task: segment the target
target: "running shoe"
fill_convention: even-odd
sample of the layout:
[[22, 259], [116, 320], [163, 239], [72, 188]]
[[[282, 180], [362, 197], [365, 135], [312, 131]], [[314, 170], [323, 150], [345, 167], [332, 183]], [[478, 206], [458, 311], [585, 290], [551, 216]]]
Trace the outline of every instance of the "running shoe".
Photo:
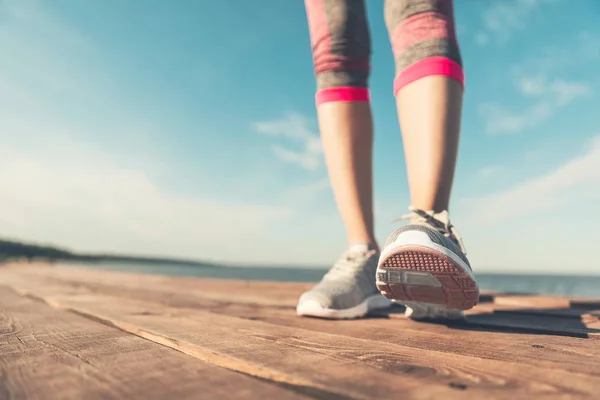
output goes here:
[[349, 248], [339, 259], [315, 287], [301, 295], [297, 307], [297, 315], [334, 319], [353, 319], [363, 317], [372, 310], [386, 308], [391, 305], [391, 301], [380, 294], [376, 286], [375, 279], [379, 252], [375, 250], [369, 250], [366, 245], [356, 245]]
[[409, 220], [409, 224], [394, 231], [389, 237], [380, 256], [376, 273], [376, 285], [384, 296], [407, 307], [406, 315], [414, 319], [435, 318], [460, 318], [464, 315], [463, 310], [469, 310], [477, 304], [479, 296], [479, 289], [469, 262], [466, 256], [466, 250], [461, 237], [450, 221], [447, 211], [436, 213], [410, 207], [410, 214], [400, 217], [399, 220]]

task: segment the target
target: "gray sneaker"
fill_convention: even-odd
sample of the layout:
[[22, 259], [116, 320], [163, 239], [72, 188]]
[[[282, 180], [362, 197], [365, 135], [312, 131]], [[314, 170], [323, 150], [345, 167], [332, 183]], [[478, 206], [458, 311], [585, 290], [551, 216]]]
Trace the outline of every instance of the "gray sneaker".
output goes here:
[[340, 258], [315, 287], [301, 295], [297, 307], [297, 315], [336, 319], [350, 319], [359, 318], [365, 315], [371, 310], [390, 307], [391, 302], [379, 293], [375, 283], [375, 274], [379, 254], [376, 250], [357, 249], [349, 248]]
[[398, 229], [390, 235], [380, 257], [377, 270], [377, 287], [384, 296], [407, 306], [407, 315], [413, 318], [460, 318], [463, 314], [462, 310], [468, 310], [477, 304], [479, 296], [478, 286], [466, 255], [466, 251], [459, 234], [450, 222], [447, 210], [437, 213], [410, 208], [411, 213], [399, 219], [410, 219], [409, 224]]

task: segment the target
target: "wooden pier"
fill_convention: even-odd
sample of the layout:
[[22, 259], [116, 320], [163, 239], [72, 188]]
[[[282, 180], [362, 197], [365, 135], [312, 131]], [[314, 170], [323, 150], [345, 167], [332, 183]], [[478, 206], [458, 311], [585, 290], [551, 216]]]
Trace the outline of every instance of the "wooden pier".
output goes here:
[[328, 321], [295, 316], [296, 299], [309, 284], [202, 279], [125, 273], [60, 266], [18, 264], [0, 267], [0, 399], [412, 399], [600, 399], [600, 299], [485, 293], [464, 322], [444, 323], [415, 322], [404, 318], [400, 305], [359, 321]]

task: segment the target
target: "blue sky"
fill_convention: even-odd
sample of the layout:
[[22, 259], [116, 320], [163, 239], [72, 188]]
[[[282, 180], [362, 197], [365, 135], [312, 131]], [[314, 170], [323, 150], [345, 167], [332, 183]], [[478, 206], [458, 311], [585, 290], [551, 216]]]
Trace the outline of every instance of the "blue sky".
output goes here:
[[[345, 237], [326, 177], [314, 111], [314, 81], [305, 12], [302, 1], [199, 1], [111, 0], [91, 3], [73, 0], [3, 0], [0, 7], [0, 235], [62, 245], [75, 249], [178, 256], [246, 264], [265, 263], [327, 266], [344, 250]], [[600, 4], [595, 0], [456, 0], [456, 18], [467, 77], [460, 156], [451, 208], [452, 221], [462, 233], [473, 265], [478, 271], [600, 273], [596, 252], [600, 197], [600, 118], [599, 114]], [[392, 91], [393, 62], [380, 1], [368, 1], [373, 45], [372, 95], [376, 130], [375, 157], [376, 225], [380, 241], [397, 226], [388, 221], [406, 212], [408, 196], [402, 147]]]

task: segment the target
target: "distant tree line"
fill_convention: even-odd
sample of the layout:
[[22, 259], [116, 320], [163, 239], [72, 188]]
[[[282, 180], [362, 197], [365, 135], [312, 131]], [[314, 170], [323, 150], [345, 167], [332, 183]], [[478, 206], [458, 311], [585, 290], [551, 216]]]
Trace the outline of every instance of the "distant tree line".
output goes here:
[[182, 259], [120, 255], [112, 254], [86, 254], [78, 253], [52, 246], [29, 244], [18, 241], [0, 239], [0, 264], [19, 260], [23, 260], [28, 262], [37, 261], [46, 261], [50, 262], [63, 261], [98, 262], [122, 262], [133, 263], [156, 264], [183, 265], [209, 267], [220, 267], [221, 265], [194, 260]]
[[26, 259], [27, 261], [42, 260], [55, 261], [60, 260], [74, 259], [78, 257], [70, 251], [50, 246], [26, 244], [18, 241], [2, 240], [0, 238], [0, 262], [5, 262], [20, 259]]

